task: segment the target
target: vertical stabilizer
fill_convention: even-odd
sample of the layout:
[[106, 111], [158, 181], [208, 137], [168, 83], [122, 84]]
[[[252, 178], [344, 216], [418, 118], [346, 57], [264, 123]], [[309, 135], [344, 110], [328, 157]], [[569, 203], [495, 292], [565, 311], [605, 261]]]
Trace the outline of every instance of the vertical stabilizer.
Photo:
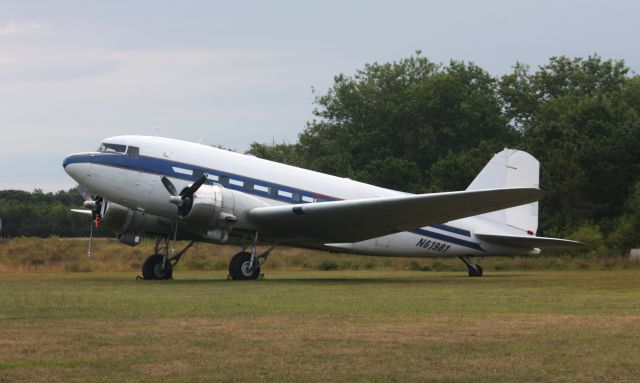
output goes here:
[[[511, 149], [506, 149], [496, 154], [482, 170], [466, 190], [476, 190], [502, 188], [525, 187], [539, 188], [539, 161], [527, 152]], [[538, 224], [538, 201], [530, 204], [515, 207], [480, 215], [480, 217], [505, 226], [507, 232], [536, 233]]]

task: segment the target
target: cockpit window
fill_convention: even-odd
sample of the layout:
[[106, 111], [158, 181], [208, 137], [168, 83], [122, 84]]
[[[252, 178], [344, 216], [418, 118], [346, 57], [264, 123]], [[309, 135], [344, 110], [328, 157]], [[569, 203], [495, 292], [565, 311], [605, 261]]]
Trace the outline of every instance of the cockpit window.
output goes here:
[[131, 157], [135, 158], [139, 157], [139, 148], [137, 147], [132, 146], [128, 146], [127, 151], [127, 155]]
[[108, 152], [125, 153], [126, 149], [126, 145], [107, 143], [102, 143], [99, 148], [98, 151], [103, 152]]

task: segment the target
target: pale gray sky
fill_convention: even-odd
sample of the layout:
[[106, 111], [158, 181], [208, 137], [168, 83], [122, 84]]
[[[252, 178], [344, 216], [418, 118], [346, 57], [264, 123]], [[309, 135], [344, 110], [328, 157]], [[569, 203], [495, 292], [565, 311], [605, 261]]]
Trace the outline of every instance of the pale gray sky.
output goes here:
[[623, 59], [636, 72], [640, 72], [640, 50], [637, 43], [640, 1], [514, 1], [400, 1], [176, 1], [14, 1], [0, 0], [0, 188], [59, 190], [76, 185], [62, 170], [61, 161], [67, 153], [95, 149], [103, 138], [123, 134], [155, 134], [155, 127], [161, 127], [160, 135], [218, 145], [245, 151], [251, 142], [293, 142], [312, 116], [313, 102], [312, 86], [324, 94], [337, 73], [351, 74], [366, 63], [398, 60], [418, 50], [434, 62], [448, 62], [451, 58], [472, 61], [496, 75], [508, 72], [517, 60], [537, 67], [553, 55], [586, 56], [596, 52], [605, 58]]

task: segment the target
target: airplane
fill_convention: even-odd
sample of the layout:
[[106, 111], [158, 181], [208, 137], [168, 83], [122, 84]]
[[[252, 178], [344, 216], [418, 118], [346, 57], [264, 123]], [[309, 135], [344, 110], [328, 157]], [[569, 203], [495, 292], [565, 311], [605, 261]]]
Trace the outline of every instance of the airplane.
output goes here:
[[[65, 172], [76, 181], [85, 199], [84, 210], [73, 210], [91, 215], [93, 221], [114, 232], [122, 243], [136, 247], [143, 235], [155, 236], [154, 252], [142, 264], [143, 279], [172, 279], [173, 268], [195, 242], [236, 245], [241, 249], [229, 262], [229, 277], [235, 280], [254, 280], [261, 276], [260, 270], [273, 250], [282, 245], [372, 256], [429, 258], [442, 257], [459, 257], [467, 267], [469, 277], [483, 276], [483, 267], [472, 262], [471, 257], [526, 255], [535, 255], [544, 250], [568, 250], [585, 249], [589, 245], [569, 240], [536, 236], [538, 221], [538, 201], [544, 193], [539, 189], [539, 162], [527, 152], [507, 148], [494, 156], [464, 191], [421, 194], [405, 193], [196, 143], [161, 137], [126, 135], [105, 139], [97, 150], [71, 154], [62, 161]], [[189, 240], [188, 245], [176, 254], [175, 246], [177, 240]], [[259, 253], [257, 247], [268, 244], [267, 250]]]

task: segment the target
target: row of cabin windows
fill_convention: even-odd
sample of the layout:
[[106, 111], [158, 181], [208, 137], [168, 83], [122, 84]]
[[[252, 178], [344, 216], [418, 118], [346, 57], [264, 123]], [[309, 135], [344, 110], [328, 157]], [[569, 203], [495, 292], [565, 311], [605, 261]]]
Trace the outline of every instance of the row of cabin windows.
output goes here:
[[[291, 200], [295, 202], [304, 202], [308, 203], [315, 202], [323, 202], [327, 200], [319, 197], [315, 198], [296, 192], [291, 192], [261, 185], [255, 184], [249, 181], [244, 181], [238, 180], [221, 175], [220, 176], [208, 174], [207, 178], [222, 185], [228, 184], [243, 188], [248, 191], [257, 191], [273, 197], [283, 197]], [[194, 178], [199, 178], [204, 173], [201, 171], [194, 171]]]

